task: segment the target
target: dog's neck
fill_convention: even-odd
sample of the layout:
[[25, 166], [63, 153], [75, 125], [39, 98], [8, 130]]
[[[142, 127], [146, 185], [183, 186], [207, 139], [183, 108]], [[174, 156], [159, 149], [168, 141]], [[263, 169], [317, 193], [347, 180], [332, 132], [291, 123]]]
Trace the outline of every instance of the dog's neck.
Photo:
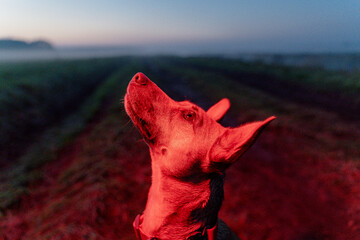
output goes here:
[[224, 174], [217, 174], [207, 178], [199, 179], [187, 179], [185, 182], [183, 179], [167, 176], [156, 163], [152, 162], [152, 183], [149, 192], [146, 207], [143, 215], [142, 230], [149, 236], [156, 237], [160, 239], [184, 239], [195, 232], [201, 230], [205, 227], [211, 227], [216, 224], [218, 211], [219, 211], [223, 200], [223, 190]]

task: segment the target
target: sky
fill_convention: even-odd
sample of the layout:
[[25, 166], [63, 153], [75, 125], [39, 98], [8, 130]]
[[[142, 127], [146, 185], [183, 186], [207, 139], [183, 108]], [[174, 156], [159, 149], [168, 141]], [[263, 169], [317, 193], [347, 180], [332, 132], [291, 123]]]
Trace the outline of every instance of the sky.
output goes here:
[[60, 1], [50, 0], [0, 0], [0, 38], [18, 38], [28, 40], [45, 39], [57, 46], [150, 46], [156, 50], [177, 48], [192, 51], [198, 50], [220, 52], [323, 52], [360, 51], [360, 0], [269, 0], [209, 0], [205, 1], [195, 0], [183, 0], [179, 1], [167, 0], [64, 0]]

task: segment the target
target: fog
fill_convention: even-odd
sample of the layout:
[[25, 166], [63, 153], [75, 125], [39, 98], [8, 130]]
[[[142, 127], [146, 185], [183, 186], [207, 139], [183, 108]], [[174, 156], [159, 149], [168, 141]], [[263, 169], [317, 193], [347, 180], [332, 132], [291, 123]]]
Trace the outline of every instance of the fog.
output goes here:
[[307, 47], [304, 44], [299, 46], [291, 45], [281, 47], [281, 43], [273, 44], [271, 47], [265, 44], [263, 45], [255, 42], [245, 44], [230, 42], [220, 44], [215, 42], [209, 42], [205, 43], [174, 43], [131, 46], [90, 46], [86, 47], [80, 46], [60, 46], [56, 47], [52, 50], [0, 50], [0, 64], [22, 61], [39, 61], [69, 59], [78, 59], [125, 56], [129, 55], [136, 56], [170, 55], [187, 57], [190, 56], [217, 56], [231, 58], [238, 58], [244, 61], [252, 62], [257, 61], [269, 64], [275, 64], [302, 67], [314, 67], [323, 68], [329, 70], [340, 70], [351, 71], [360, 69], [360, 51], [355, 48], [344, 47], [331, 48], [334, 50], [329, 52], [325, 46], [317, 48], [314, 44]]

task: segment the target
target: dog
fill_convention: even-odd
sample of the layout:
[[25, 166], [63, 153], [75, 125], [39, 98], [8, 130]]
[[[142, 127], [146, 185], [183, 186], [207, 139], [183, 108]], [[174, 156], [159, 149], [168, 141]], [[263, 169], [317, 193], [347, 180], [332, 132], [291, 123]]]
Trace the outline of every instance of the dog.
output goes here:
[[130, 81], [124, 98], [125, 110], [142, 135], [150, 150], [152, 173], [152, 180], [145, 209], [142, 215], [138, 215], [133, 224], [138, 239], [183, 240], [207, 239], [212, 240], [239, 239], [224, 222], [217, 218], [224, 196], [223, 186], [224, 180], [224, 171], [236, 161], [254, 142], [260, 133], [276, 117], [272, 116], [263, 121], [250, 123], [234, 128], [225, 128], [217, 122], [224, 117], [230, 106], [230, 101], [224, 98], [206, 111], [189, 101], [178, 102], [172, 99], [147, 77], [142, 73], [137, 73]]

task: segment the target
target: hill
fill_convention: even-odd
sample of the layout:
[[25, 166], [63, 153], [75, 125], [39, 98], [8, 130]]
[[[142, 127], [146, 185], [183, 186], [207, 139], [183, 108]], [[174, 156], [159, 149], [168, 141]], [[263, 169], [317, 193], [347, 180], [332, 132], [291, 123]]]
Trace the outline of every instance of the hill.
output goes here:
[[53, 46], [48, 42], [43, 40], [39, 40], [31, 42], [26, 42], [21, 40], [7, 39], [0, 39], [0, 49], [9, 49], [13, 50], [18, 49], [24, 50], [22, 49], [38, 49], [49, 50], [53, 49]]

